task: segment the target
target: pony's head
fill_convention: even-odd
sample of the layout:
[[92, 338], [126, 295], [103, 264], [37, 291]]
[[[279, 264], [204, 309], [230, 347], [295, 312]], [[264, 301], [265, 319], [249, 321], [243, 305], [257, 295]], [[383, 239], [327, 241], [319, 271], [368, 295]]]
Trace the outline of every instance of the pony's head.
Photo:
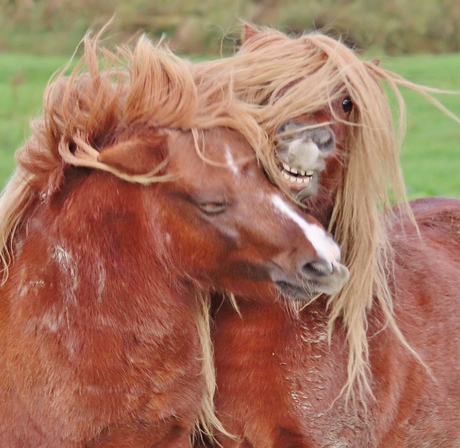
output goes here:
[[[337, 246], [314, 219], [296, 211], [265, 177], [256, 160], [253, 149], [242, 135], [227, 128], [219, 127], [195, 132], [168, 130], [144, 135], [145, 140], [118, 144], [102, 150], [98, 159], [100, 163], [131, 173], [143, 166], [146, 173], [163, 163], [162, 174], [171, 179], [148, 190], [152, 193], [143, 193], [155, 220], [151, 239], [158, 240], [158, 234], [166, 238], [162, 248], [169, 276], [192, 282], [201, 289], [226, 291], [257, 300], [273, 300], [277, 291], [288, 297], [301, 300], [310, 298], [319, 292], [338, 291], [347, 278], [347, 270], [338, 263], [340, 254]], [[149, 167], [149, 158], [156, 147], [159, 160]], [[148, 153], [145, 161], [139, 161]]]
[[[341, 237], [345, 229], [336, 227], [341, 218], [332, 213], [348, 215], [355, 206], [378, 202], [383, 209], [389, 207], [388, 188], [398, 199], [405, 200], [404, 186], [398, 160], [397, 145], [389, 101], [381, 81], [386, 80], [394, 88], [399, 77], [379, 67], [378, 63], [363, 61], [342, 43], [319, 33], [306, 34], [298, 38], [291, 38], [275, 30], [257, 28], [247, 25], [243, 34], [243, 43], [237, 54], [231, 58], [199, 64], [195, 67], [196, 78], [201, 79], [220, 73], [228, 76], [236, 96], [253, 106], [252, 114], [263, 128], [272, 144], [268, 175], [282, 187], [288, 190], [309, 209], [313, 211]], [[403, 112], [404, 104], [399, 92], [394, 89]], [[364, 197], [362, 203], [351, 204], [359, 196]], [[399, 122], [400, 131], [404, 131], [404, 117]]]

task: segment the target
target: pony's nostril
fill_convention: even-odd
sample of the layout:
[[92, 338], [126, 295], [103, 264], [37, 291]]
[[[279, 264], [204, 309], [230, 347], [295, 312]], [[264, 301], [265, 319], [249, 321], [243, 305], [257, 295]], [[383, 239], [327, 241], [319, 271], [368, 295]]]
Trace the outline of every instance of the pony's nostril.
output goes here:
[[334, 134], [331, 129], [327, 128], [322, 128], [317, 130], [316, 130], [312, 137], [313, 142], [317, 144], [318, 148], [321, 152], [325, 152], [327, 153], [332, 152], [335, 146], [335, 141]]
[[287, 123], [285, 123], [281, 124], [278, 128], [277, 127], [276, 134], [280, 134], [284, 133], [287, 127]]
[[303, 265], [302, 269], [304, 273], [312, 277], [322, 277], [331, 275], [333, 272], [333, 267], [331, 263], [325, 260], [314, 260]]

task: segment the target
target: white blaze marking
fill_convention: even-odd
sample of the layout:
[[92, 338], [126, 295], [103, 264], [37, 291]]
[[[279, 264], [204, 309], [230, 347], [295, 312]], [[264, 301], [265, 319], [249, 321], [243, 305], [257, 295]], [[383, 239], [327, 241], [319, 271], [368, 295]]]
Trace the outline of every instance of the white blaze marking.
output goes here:
[[227, 145], [225, 145], [225, 157], [227, 164], [231, 170], [234, 174], [234, 175], [238, 175], [239, 171], [238, 167], [234, 159], [229, 146]]
[[305, 143], [305, 139], [296, 139], [291, 142], [288, 147], [289, 155], [295, 159], [302, 164], [302, 169], [306, 171], [307, 169], [314, 168], [320, 156], [320, 152], [317, 144], [310, 140]]
[[340, 250], [338, 246], [326, 233], [322, 228], [315, 224], [308, 223], [298, 214], [279, 196], [275, 194], [271, 196], [272, 202], [277, 209], [297, 224], [303, 231], [308, 240], [310, 241], [319, 256], [325, 260], [330, 262], [333, 266], [337, 266], [340, 258]]

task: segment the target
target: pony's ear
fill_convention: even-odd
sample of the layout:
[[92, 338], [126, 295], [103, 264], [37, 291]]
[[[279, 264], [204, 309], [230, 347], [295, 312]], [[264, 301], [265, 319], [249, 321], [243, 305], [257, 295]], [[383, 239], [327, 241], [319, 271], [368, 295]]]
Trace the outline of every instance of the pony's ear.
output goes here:
[[98, 161], [113, 168], [130, 175], [142, 175], [150, 173], [156, 169], [160, 163], [164, 161], [167, 156], [168, 152], [167, 136], [163, 135], [155, 135], [148, 138], [137, 138], [132, 140], [124, 141], [103, 149], [98, 157]]
[[254, 27], [247, 23], [245, 23], [243, 32], [241, 38], [241, 39], [243, 43], [258, 33], [258, 30]]

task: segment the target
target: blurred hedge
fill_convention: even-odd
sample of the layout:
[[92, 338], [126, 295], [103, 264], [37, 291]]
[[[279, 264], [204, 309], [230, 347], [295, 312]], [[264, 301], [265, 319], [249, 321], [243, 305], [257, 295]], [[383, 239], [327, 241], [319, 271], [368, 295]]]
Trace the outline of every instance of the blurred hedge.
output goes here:
[[174, 50], [184, 53], [218, 54], [230, 52], [239, 36], [235, 31], [243, 20], [278, 28], [287, 32], [301, 33], [306, 30], [321, 29], [336, 37], [340, 36], [346, 41], [360, 49], [366, 50], [371, 49], [393, 55], [415, 53], [460, 52], [460, 0], [214, 0], [0, 0], [0, 51], [18, 51], [39, 54], [66, 54], [71, 53], [89, 27], [98, 28], [115, 15], [111, 33], [117, 41], [144, 31], [159, 37], [165, 34]]

